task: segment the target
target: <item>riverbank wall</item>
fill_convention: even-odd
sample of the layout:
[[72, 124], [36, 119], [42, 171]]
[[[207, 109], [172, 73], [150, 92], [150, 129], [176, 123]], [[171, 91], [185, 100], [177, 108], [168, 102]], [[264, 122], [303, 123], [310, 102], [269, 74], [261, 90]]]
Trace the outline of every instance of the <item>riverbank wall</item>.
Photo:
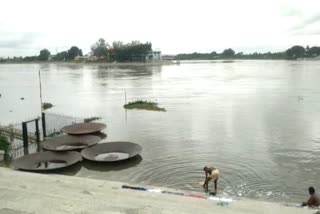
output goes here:
[[[261, 213], [304, 214], [315, 213], [317, 210], [307, 208], [293, 207], [278, 203], [273, 203], [246, 199], [224, 200], [217, 199], [211, 200], [201, 197], [200, 193], [195, 194], [183, 192], [182, 195], [172, 193], [181, 191], [164, 188], [148, 187], [149, 191], [140, 188], [136, 189], [124, 188], [123, 183], [110, 181], [61, 175], [28, 173], [0, 167], [0, 214], [28, 214], [59, 213], [85, 214], [89, 213], [100, 214], [110, 213], [115, 214], [134, 214], [157, 213], [161, 214], [198, 213], [218, 213], [222, 214], [237, 213], [242, 214]], [[161, 188], [162, 193], [158, 192]]]

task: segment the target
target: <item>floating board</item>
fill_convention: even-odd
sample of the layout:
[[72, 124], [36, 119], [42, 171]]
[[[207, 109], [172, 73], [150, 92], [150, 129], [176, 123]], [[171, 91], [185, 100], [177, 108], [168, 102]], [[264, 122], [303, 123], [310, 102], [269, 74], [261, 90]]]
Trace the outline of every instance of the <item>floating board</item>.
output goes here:
[[160, 189], [148, 189], [147, 191], [149, 192], [162, 193], [162, 190]]
[[13, 164], [16, 168], [21, 170], [34, 172], [47, 171], [55, 170], [64, 168], [75, 164], [78, 162], [82, 161], [82, 159], [80, 153], [72, 151], [62, 152], [63, 153], [56, 152], [47, 151], [43, 152], [40, 152], [27, 155], [14, 160]]
[[88, 160], [100, 162], [113, 162], [125, 160], [133, 157], [139, 155], [142, 151], [142, 147], [139, 145], [134, 143], [128, 142], [110, 142], [106, 143], [103, 143], [97, 144], [93, 146], [85, 148], [81, 152], [82, 157]]
[[100, 137], [93, 135], [82, 135], [76, 136], [68, 135], [64, 135], [62, 136], [56, 137], [46, 140], [42, 145], [43, 148], [47, 150], [54, 151], [63, 151], [74, 150], [78, 150], [82, 149], [86, 147], [92, 146], [98, 143], [101, 139]]
[[213, 196], [209, 196], [208, 199], [211, 200], [215, 201], [220, 202], [230, 203], [233, 202], [233, 199], [224, 197], [218, 198], [220, 197]]
[[67, 126], [64, 126], [61, 130], [65, 133], [73, 135], [81, 135], [86, 134], [97, 133], [101, 131], [106, 128], [106, 125], [102, 123], [80, 123], [71, 125]]
[[175, 192], [164, 190], [159, 189], [155, 188], [151, 188], [149, 189], [145, 187], [140, 187], [125, 185], [123, 185], [122, 188], [125, 189], [137, 190], [141, 191], [145, 191], [154, 193], [158, 193], [176, 195], [190, 197], [202, 199], [206, 199], [211, 200], [217, 202], [217, 205], [221, 206], [228, 205], [228, 203], [234, 202], [233, 201], [233, 199], [224, 197], [208, 196], [203, 195], [199, 194], [190, 194], [179, 192]]

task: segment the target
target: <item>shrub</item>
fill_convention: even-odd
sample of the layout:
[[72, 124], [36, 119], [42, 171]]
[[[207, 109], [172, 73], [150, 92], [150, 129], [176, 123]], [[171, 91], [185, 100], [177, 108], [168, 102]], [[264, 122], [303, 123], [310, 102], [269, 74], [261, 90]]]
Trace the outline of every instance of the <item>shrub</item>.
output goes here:
[[8, 160], [10, 157], [9, 153], [10, 151], [10, 144], [7, 138], [7, 137], [0, 133], [0, 150], [3, 150], [5, 153], [5, 160]]

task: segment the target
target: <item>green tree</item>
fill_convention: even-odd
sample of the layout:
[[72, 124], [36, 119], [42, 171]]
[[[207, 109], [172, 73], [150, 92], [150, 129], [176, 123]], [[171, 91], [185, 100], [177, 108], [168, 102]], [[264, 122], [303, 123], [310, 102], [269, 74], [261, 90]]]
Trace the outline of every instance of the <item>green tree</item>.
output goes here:
[[307, 53], [309, 57], [310, 56], [311, 57], [320, 55], [320, 47], [315, 47], [317, 46], [313, 47], [310, 47], [312, 48], [308, 49]]
[[23, 62], [24, 61], [28, 62], [37, 61], [38, 57], [39, 56], [27, 56], [23, 58]]
[[91, 48], [93, 55], [100, 58], [102, 57], [106, 57], [108, 56], [108, 52], [109, 46], [105, 41], [103, 38], [100, 38], [96, 43], [91, 46]]
[[300, 58], [298, 57], [303, 57], [305, 53], [305, 48], [301, 46], [294, 46], [292, 47], [287, 50], [286, 49], [286, 54], [288, 58], [293, 59]]
[[109, 50], [110, 55], [110, 59], [113, 60], [121, 62], [130, 61], [145, 61], [146, 59], [147, 54], [151, 51], [152, 51], [152, 44], [147, 42], [148, 43], [141, 43], [138, 41], [133, 41], [130, 43], [125, 44], [119, 41], [115, 41], [117, 42], [113, 42], [112, 46]]
[[235, 51], [233, 49], [229, 48], [230, 49], [226, 49], [222, 52], [221, 56], [222, 54], [222, 57], [230, 58], [234, 57], [235, 53]]
[[125, 47], [126, 46], [122, 43], [124, 42], [118, 41], [114, 41], [112, 44], [112, 49], [121, 49]]
[[68, 51], [67, 55], [67, 59], [69, 60], [73, 60], [76, 58], [74, 57], [81, 56], [82, 56], [82, 50], [75, 46], [72, 46]]
[[47, 61], [49, 59], [50, 53], [47, 49], [43, 49], [42, 51], [41, 49], [39, 56], [38, 55], [38, 60], [43, 61]]
[[57, 53], [55, 57], [53, 59], [57, 61], [62, 61], [67, 60], [68, 56], [68, 52], [67, 51], [64, 51]]

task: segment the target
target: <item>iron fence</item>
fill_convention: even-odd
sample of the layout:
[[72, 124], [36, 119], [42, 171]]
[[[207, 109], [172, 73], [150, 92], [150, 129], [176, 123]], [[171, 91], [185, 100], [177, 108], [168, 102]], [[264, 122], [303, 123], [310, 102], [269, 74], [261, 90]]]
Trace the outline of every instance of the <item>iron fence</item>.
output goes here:
[[34, 153], [41, 150], [40, 141], [44, 141], [45, 137], [50, 137], [62, 134], [61, 129], [65, 126], [74, 124], [84, 122], [84, 118], [78, 118], [64, 115], [60, 114], [48, 113], [43, 113], [41, 118], [37, 118], [26, 121], [14, 123], [4, 126], [0, 124], [0, 133], [8, 138], [10, 143], [9, 156], [13, 159], [15, 159], [29, 153]]
[[78, 118], [64, 115], [60, 114], [48, 113], [44, 113], [43, 116], [44, 120], [45, 126], [42, 126], [45, 131], [45, 135], [48, 137], [61, 134], [61, 129], [65, 126], [84, 122], [84, 119], [82, 118]]

